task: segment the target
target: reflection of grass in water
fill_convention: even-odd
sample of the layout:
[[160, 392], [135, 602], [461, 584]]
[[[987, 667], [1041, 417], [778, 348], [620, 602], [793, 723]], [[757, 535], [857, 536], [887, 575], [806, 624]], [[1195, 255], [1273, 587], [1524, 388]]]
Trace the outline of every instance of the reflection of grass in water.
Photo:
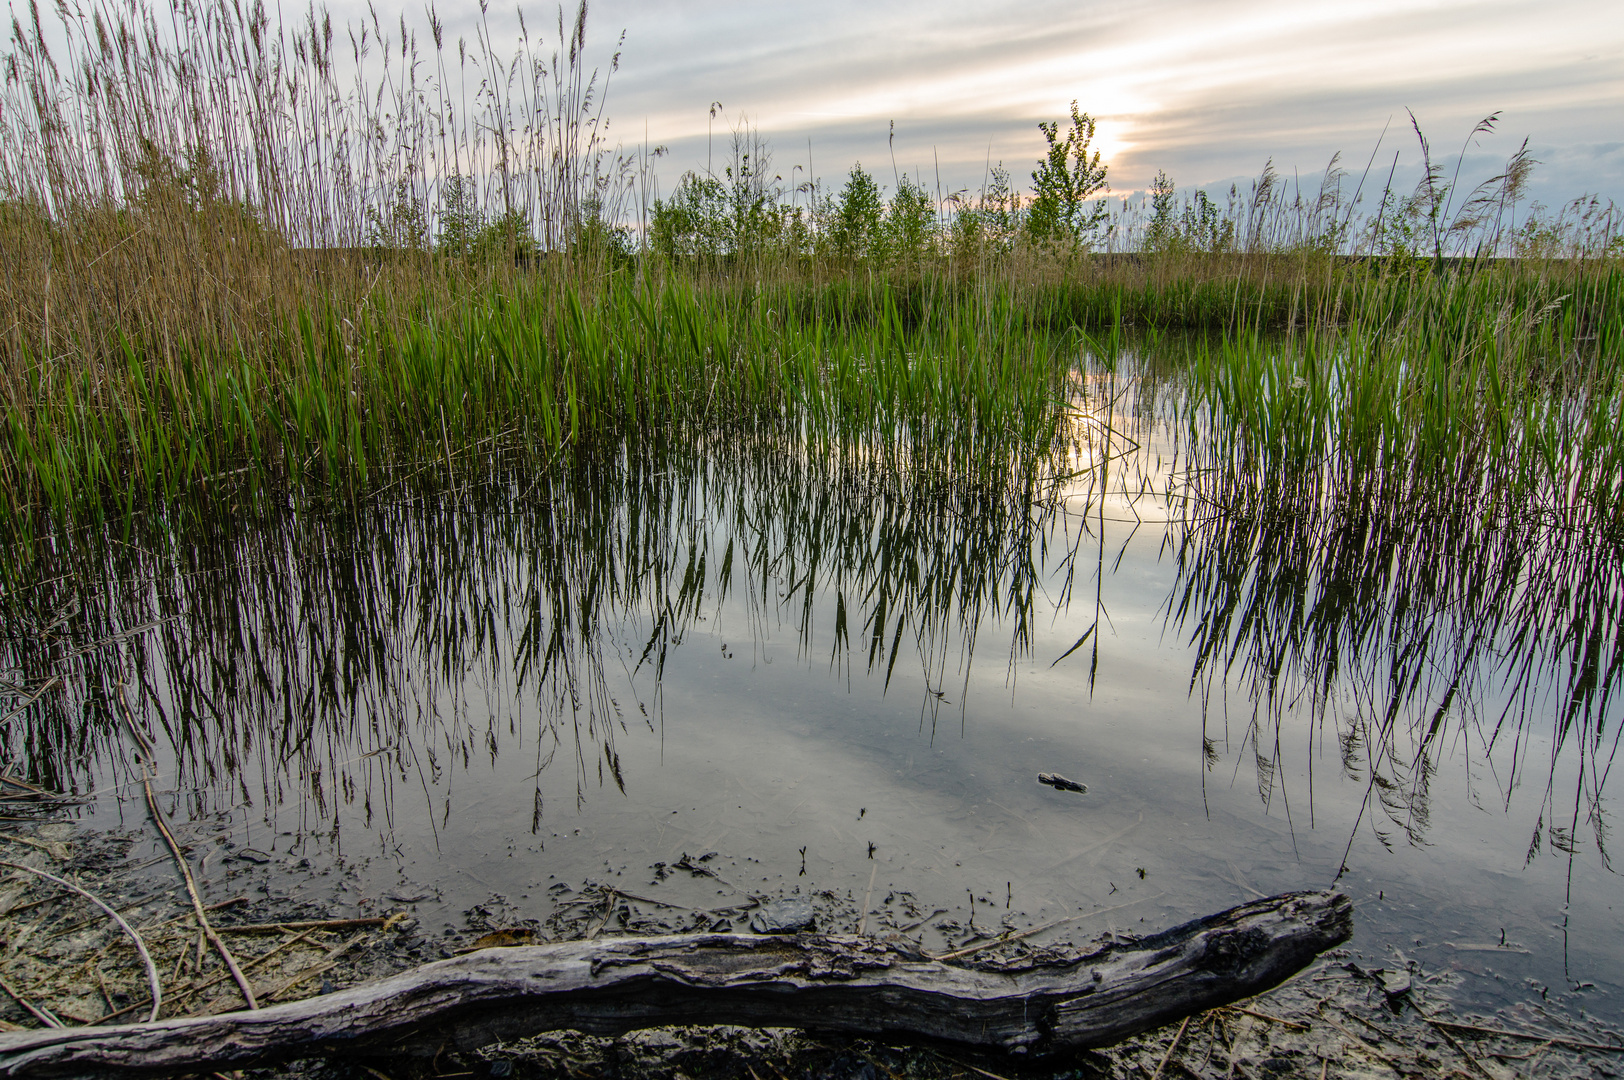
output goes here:
[[[1299, 707], [1317, 720], [1336, 717], [1348, 773], [1363, 777], [1390, 820], [1414, 843], [1426, 833], [1429, 785], [1445, 750], [1465, 732], [1511, 765], [1499, 779], [1505, 801], [1537, 766], [1527, 758], [1532, 741], [1548, 735], [1554, 743], [1530, 859], [1545, 839], [1570, 854], [1586, 829], [1606, 860], [1602, 789], [1618, 743], [1616, 698], [1624, 668], [1624, 515], [1624, 392], [1616, 363], [1620, 316], [1584, 335], [1549, 308], [1514, 317], [1466, 319], [1460, 326], [1363, 329], [1288, 343], [1250, 339], [1199, 352], [1190, 368], [1183, 411], [1189, 482], [1183, 493], [1178, 585], [1169, 607], [1173, 621], [1189, 629], [1198, 654], [1193, 682], [1207, 694], [1237, 676], [1255, 708], [1245, 739], [1256, 750], [1260, 793], [1270, 798], [1279, 761], [1279, 723]], [[1557, 754], [1579, 751], [1579, 780], [1571, 798], [1556, 790]]]
[[[1033, 539], [1048, 530], [1042, 454], [1012, 475], [946, 472], [938, 462], [885, 464], [855, 450], [810, 454], [794, 439], [638, 444], [567, 456], [551, 468], [503, 467], [480, 483], [446, 492], [431, 486], [374, 507], [295, 516], [276, 509], [245, 522], [218, 517], [177, 530], [155, 519], [125, 542], [80, 532], [35, 565], [40, 581], [4, 597], [19, 633], [4, 643], [9, 666], [69, 676], [69, 693], [43, 700], [11, 734], [7, 751], [49, 785], [81, 790], [95, 769], [119, 766], [117, 724], [106, 703], [116, 679], [132, 680], [131, 702], [178, 759], [177, 786], [205, 810], [209, 785], [226, 797], [295, 808], [313, 828], [353, 803], [368, 821], [394, 822], [395, 800], [482, 756], [495, 756], [525, 727], [536, 743], [538, 777], [561, 752], [574, 772], [578, 800], [592, 785], [623, 784], [615, 732], [660, 721], [660, 684], [670, 652], [732, 596], [755, 627], [790, 620], [803, 660], [862, 664], [884, 676], [917, 663], [935, 688], [967, 666], [984, 611], [1009, 615], [1017, 649], [1029, 640], [1036, 580]], [[20, 630], [36, 623], [25, 614], [80, 605], [54, 637]], [[76, 642], [91, 642], [161, 619], [153, 631], [73, 658]], [[813, 619], [825, 595], [837, 596], [832, 626]], [[533, 824], [539, 828], [543, 804], [537, 778]], [[617, 691], [622, 664], [635, 701]], [[940, 696], [924, 698], [933, 719]]]

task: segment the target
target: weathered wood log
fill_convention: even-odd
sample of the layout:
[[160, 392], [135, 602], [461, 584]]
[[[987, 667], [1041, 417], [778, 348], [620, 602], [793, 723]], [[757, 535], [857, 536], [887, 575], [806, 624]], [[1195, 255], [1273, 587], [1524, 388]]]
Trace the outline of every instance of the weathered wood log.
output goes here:
[[239, 1067], [299, 1057], [431, 1054], [561, 1029], [608, 1035], [655, 1026], [697, 1024], [782, 1026], [1043, 1056], [1107, 1045], [1190, 1014], [1236, 1001], [1270, 989], [1352, 934], [1351, 901], [1343, 894], [1305, 891], [1263, 899], [1145, 938], [1102, 940], [1077, 956], [1043, 956], [1017, 964], [958, 966], [927, 959], [905, 943], [850, 936], [707, 934], [608, 939], [486, 950], [438, 962], [350, 989], [262, 1010], [119, 1026], [43, 1030], [0, 1034], [0, 1076], [133, 1075]]

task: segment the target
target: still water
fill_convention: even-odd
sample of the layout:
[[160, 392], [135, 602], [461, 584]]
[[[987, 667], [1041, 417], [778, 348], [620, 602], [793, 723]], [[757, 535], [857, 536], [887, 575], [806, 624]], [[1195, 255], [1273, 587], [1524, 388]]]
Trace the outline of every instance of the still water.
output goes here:
[[[93, 796], [80, 819], [87, 828], [136, 828], [143, 818], [122, 703], [156, 739], [169, 811], [215, 854], [201, 863], [213, 894], [232, 895], [233, 851], [263, 852], [281, 890], [360, 912], [412, 907], [429, 928], [457, 926], [476, 904], [540, 919], [592, 880], [670, 903], [666, 916], [797, 891], [839, 899], [872, 930], [902, 927], [936, 948], [990, 927], [1068, 921], [1037, 940], [1163, 927], [1264, 894], [1336, 884], [1356, 900], [1356, 949], [1370, 961], [1414, 960], [1484, 1007], [1543, 993], [1601, 1016], [1624, 1016], [1624, 896], [1603, 844], [1617, 799], [1604, 787], [1621, 717], [1613, 688], [1620, 599], [1613, 557], [1599, 548], [1449, 542], [1446, 528], [1397, 518], [1329, 532], [1304, 518], [1195, 498], [1174, 425], [1152, 402], [1081, 384], [1076, 429], [1029, 461], [978, 470], [755, 433], [640, 440], [523, 468], [494, 459], [474, 480], [440, 490], [406, 485], [365, 506], [253, 513], [180, 529], [160, 518], [117, 538], [64, 540], [40, 583], [9, 595], [10, 611], [39, 630], [9, 640], [14, 670], [64, 673], [68, 683], [6, 737], [41, 782]], [[1087, 784], [1085, 795], [1038, 785], [1040, 771]], [[715, 876], [668, 870], [687, 855]]]

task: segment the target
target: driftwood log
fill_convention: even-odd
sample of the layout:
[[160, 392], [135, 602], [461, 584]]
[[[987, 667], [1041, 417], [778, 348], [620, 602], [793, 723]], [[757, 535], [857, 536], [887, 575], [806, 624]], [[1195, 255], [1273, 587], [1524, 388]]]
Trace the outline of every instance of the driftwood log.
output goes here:
[[609, 939], [483, 950], [331, 994], [259, 1010], [125, 1025], [17, 1032], [0, 1035], [0, 1076], [133, 1075], [240, 1067], [311, 1056], [369, 1057], [473, 1049], [495, 1042], [562, 1028], [607, 1035], [656, 1026], [702, 1024], [793, 1027], [1027, 1055], [1049, 1055], [1112, 1044], [1142, 1031], [1269, 990], [1351, 935], [1353, 905], [1342, 893], [1302, 892], [1261, 899], [1149, 937], [1104, 939], [1080, 953], [971, 967], [930, 960], [905, 942], [851, 936], [711, 934]]

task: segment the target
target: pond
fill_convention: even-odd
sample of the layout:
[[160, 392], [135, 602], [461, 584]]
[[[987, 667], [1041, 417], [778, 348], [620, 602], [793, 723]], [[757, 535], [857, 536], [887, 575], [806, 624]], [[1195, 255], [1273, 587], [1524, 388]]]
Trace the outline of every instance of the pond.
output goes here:
[[[243, 870], [268, 867], [279, 890], [359, 913], [410, 907], [429, 929], [455, 927], [479, 905], [542, 920], [598, 882], [632, 898], [609, 929], [745, 920], [750, 897], [798, 893], [848, 905], [868, 931], [902, 931], [940, 949], [1004, 924], [1072, 937], [1160, 928], [1264, 894], [1337, 885], [1353, 896], [1359, 952], [1452, 975], [1466, 1004], [1541, 997], [1617, 1019], [1624, 985], [1624, 898], [1604, 845], [1617, 797], [1604, 787], [1617, 740], [1620, 584], [1607, 546], [1549, 530], [1519, 538], [1375, 507], [1363, 522], [1238, 499], [1196, 469], [1174, 384], [1128, 364], [1079, 372], [1066, 433], [1031, 457], [946, 469], [928, 455], [741, 430], [635, 438], [538, 463], [494, 455], [442, 485], [435, 462], [376, 499], [246, 507], [185, 524], [155, 513], [126, 532], [68, 534], [10, 594], [5, 664], [31, 686], [56, 673], [65, 681], [7, 729], [7, 759], [42, 785], [83, 795], [81, 828], [137, 828], [144, 814], [126, 714], [155, 741], [164, 805], [189, 838], [210, 898], [230, 896]], [[1083, 793], [1038, 784], [1042, 772], [1086, 784]]]

